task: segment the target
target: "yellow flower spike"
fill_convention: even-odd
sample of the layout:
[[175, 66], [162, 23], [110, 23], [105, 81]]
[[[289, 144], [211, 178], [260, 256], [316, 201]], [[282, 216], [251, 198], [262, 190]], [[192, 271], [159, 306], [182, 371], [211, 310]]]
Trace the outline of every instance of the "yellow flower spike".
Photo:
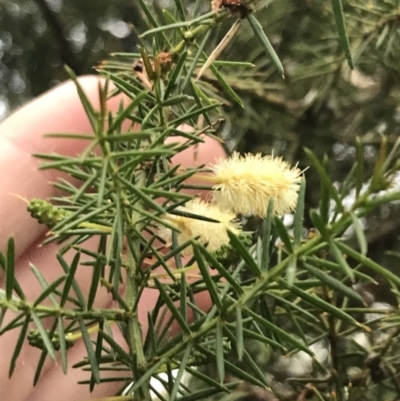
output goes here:
[[[180, 245], [199, 236], [199, 242], [203, 244], [208, 244], [207, 249], [210, 251], [215, 251], [219, 249], [223, 246], [229, 244], [229, 237], [227, 233], [228, 229], [238, 235], [241, 231], [241, 227], [239, 223], [235, 221], [236, 216], [233, 212], [222, 212], [217, 205], [213, 205], [196, 198], [186, 203], [184, 207], [176, 208], [181, 212], [187, 212], [195, 215], [202, 216], [218, 221], [220, 223], [215, 223], [192, 218], [168, 214], [162, 217], [166, 220], [180, 231], [178, 234], [178, 241]], [[170, 243], [172, 238], [172, 230], [166, 227], [161, 226], [159, 235], [165, 240]], [[185, 255], [192, 255], [192, 250], [189, 246], [181, 252]]]
[[216, 175], [212, 178], [215, 182], [213, 196], [214, 201], [218, 203], [221, 209], [243, 214], [265, 217], [270, 198], [274, 198], [274, 212], [280, 216], [291, 211], [296, 207], [301, 180], [301, 170], [296, 167], [292, 168], [287, 162], [278, 157], [247, 154], [242, 156], [235, 151], [230, 158], [220, 160], [211, 168]]

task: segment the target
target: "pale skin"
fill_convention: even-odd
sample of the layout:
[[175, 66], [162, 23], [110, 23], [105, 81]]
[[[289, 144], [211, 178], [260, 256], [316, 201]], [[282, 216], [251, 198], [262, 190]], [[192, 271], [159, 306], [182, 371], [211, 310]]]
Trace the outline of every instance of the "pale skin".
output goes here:
[[[72, 156], [79, 154], [87, 144], [83, 141], [67, 139], [43, 138], [44, 133], [91, 133], [92, 129], [82, 106], [73, 83], [67, 82], [46, 93], [15, 112], [0, 124], [0, 250], [4, 252], [7, 240], [11, 236], [15, 238], [17, 256], [16, 277], [28, 300], [33, 300], [41, 293], [41, 288], [31, 271], [29, 263], [38, 267], [49, 283], [61, 275], [62, 271], [55, 258], [57, 247], [54, 243], [44, 247], [39, 247], [47, 230], [46, 226], [40, 225], [30, 217], [26, 210], [26, 203], [19, 198], [38, 198], [47, 199], [55, 194], [55, 189], [48, 183], [57, 179], [57, 171], [38, 171], [38, 161], [32, 157], [32, 153], [50, 153], [54, 152]], [[121, 384], [106, 383], [96, 387], [92, 394], [87, 387], [75, 384], [80, 380], [88, 380], [88, 374], [78, 369], [70, 368], [67, 377], [63, 374], [60, 364], [47, 359], [39, 383], [34, 388], [32, 382], [40, 355], [40, 351], [26, 344], [21, 351], [13, 377], [8, 379], [9, 364], [18, 336], [17, 331], [12, 331], [0, 337], [0, 390], [2, 399], [17, 401], [83, 401], [112, 395], [119, 389]], [[172, 161], [185, 167], [212, 163], [225, 155], [221, 145], [213, 140], [205, 137], [205, 143], [200, 145], [196, 151], [189, 149], [175, 157]], [[147, 311], [154, 307], [158, 294], [153, 290], [148, 290], [143, 297], [143, 301], [139, 306], [139, 314], [144, 332], [147, 332]], [[99, 78], [90, 76], [80, 78], [80, 83], [95, 108], [99, 106], [98, 93]], [[68, 352], [69, 367], [81, 360], [86, 353], [83, 341], [79, 340]], [[90, 286], [91, 273], [90, 269], [79, 269], [76, 277], [83, 292], [87, 293]], [[100, 291], [96, 303], [96, 307], [109, 308], [112, 304], [112, 300], [106, 291]], [[209, 298], [205, 295], [198, 297], [197, 302], [203, 309], [208, 309], [210, 305]], [[118, 96], [108, 101], [109, 110], [117, 110], [122, 97]], [[95, 238], [84, 245], [95, 249], [97, 243]], [[4, 274], [0, 272], [0, 288], [4, 288]], [[12, 320], [12, 314], [8, 313], [4, 322]], [[69, 254], [65, 257], [69, 262], [74, 255]], [[181, 129], [191, 129], [186, 126]]]

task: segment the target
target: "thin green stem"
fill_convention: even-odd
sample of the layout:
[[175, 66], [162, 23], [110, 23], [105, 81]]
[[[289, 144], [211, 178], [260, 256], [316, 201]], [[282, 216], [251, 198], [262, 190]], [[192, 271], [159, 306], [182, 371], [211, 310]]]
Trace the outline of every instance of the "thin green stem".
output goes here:
[[[81, 318], [87, 320], [103, 321], [104, 320], [127, 321], [131, 318], [132, 312], [121, 309], [94, 309], [87, 311], [60, 308], [56, 308], [52, 306], [36, 305], [32, 302], [28, 302], [24, 300], [13, 299], [9, 300], [2, 298], [0, 301], [0, 309], [5, 308], [11, 310], [16, 310], [28, 313], [32, 312], [36, 314], [41, 318], [50, 317], [48, 316], [62, 317], [69, 320], [76, 320], [77, 318]], [[7, 331], [5, 325], [0, 332], [0, 335]]]
[[[123, 213], [126, 218], [126, 225], [122, 225], [125, 229], [128, 227], [133, 227], [137, 230], [132, 230], [127, 234], [128, 240], [128, 255], [127, 278], [125, 300], [130, 312], [127, 323], [128, 329], [128, 336], [127, 340], [130, 353], [132, 357], [132, 374], [137, 380], [147, 371], [147, 364], [143, 348], [142, 331], [137, 310], [142, 280], [140, 272], [141, 266], [136, 262], [141, 260], [140, 247], [140, 237], [134, 232], [141, 232], [143, 223], [140, 211], [143, 201], [138, 201], [136, 209], [132, 213], [130, 218]], [[121, 205], [129, 204], [129, 198], [119, 178], [119, 167], [116, 161], [111, 157], [112, 151], [109, 143], [105, 140], [103, 132], [97, 132], [97, 134], [103, 155], [103, 159], [108, 159], [109, 172], [112, 177], [116, 193], [118, 193], [121, 201]], [[145, 380], [142, 385], [135, 393], [135, 400], [151, 401], [149, 381]], [[146, 182], [146, 173], [141, 169], [136, 176], [136, 183], [137, 188], [145, 187]], [[102, 114], [106, 113], [105, 107]]]
[[[140, 238], [133, 230], [129, 237], [127, 279], [125, 300], [129, 308], [133, 312], [128, 322], [128, 342], [133, 364], [132, 369], [133, 377], [138, 379], [148, 370], [146, 359], [143, 348], [142, 330], [137, 311], [138, 299], [140, 296], [140, 290], [143, 279], [141, 273], [141, 267], [137, 262], [141, 260], [140, 243]], [[135, 391], [135, 399], [147, 401], [151, 401], [149, 381], [145, 380], [140, 388]], [[142, 214], [138, 211], [134, 211], [131, 216], [130, 224], [137, 229], [136, 231], [141, 232], [141, 228], [137, 227], [142, 219]], [[146, 176], [143, 170], [138, 175], [136, 184], [139, 188], [144, 186], [146, 182]], [[140, 203], [136, 208], [140, 208]]]

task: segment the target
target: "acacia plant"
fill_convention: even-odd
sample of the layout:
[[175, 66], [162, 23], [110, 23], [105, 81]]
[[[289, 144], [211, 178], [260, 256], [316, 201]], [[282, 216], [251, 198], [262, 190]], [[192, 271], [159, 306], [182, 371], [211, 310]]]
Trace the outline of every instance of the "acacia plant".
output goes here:
[[[106, 379], [121, 382], [121, 392], [109, 400], [149, 400], [156, 395], [160, 399], [191, 401], [253, 389], [254, 395], [272, 399], [360, 400], [395, 399], [399, 392], [400, 353], [398, 339], [400, 316], [396, 307], [382, 309], [374, 306], [365, 288], [378, 279], [385, 282], [398, 303], [400, 278], [367, 257], [367, 245], [361, 219], [383, 205], [400, 199], [400, 192], [390, 187], [398, 166], [399, 140], [390, 148], [384, 139], [373, 175], [366, 180], [363, 168], [363, 147], [357, 142], [357, 160], [339, 189], [330, 179], [327, 160], [319, 160], [306, 148], [310, 166], [320, 177], [320, 206], [308, 212], [304, 204], [306, 171], [272, 155], [241, 155], [235, 153], [209, 167], [185, 169], [171, 164], [171, 157], [202, 142], [205, 136], [218, 137], [223, 102], [242, 102], [224, 78], [224, 69], [251, 70], [251, 63], [219, 60], [221, 52], [232, 38], [244, 30], [251, 31], [284, 80], [284, 67], [257, 19], [257, 2], [253, 0], [214, 0], [206, 13], [201, 0], [197, 0], [188, 12], [182, 0], [175, 0], [175, 9], [155, 12], [144, 0], [138, 0], [150, 29], [140, 35], [140, 53], [116, 54], [98, 69], [107, 82], [100, 90], [101, 108], [95, 111], [71, 72], [94, 132], [93, 136], [61, 134], [65, 137], [87, 141], [87, 149], [76, 157], [41, 153], [42, 169], [57, 169], [75, 180], [61, 179], [53, 184], [64, 194], [53, 199], [29, 199], [28, 212], [50, 229], [45, 244], [54, 241], [64, 244], [56, 257], [65, 274], [48, 283], [37, 266], [31, 266], [44, 291], [35, 300], [26, 298], [14, 274], [14, 241], [10, 238], [7, 253], [0, 255], [0, 265], [5, 271], [5, 288], [0, 291], [1, 322], [8, 313], [16, 316], [0, 326], [0, 335], [13, 329], [20, 334], [10, 366], [11, 376], [24, 341], [43, 350], [34, 380], [39, 381], [44, 360], [59, 355], [67, 375], [68, 349], [83, 340], [88, 354], [75, 368], [88, 370], [88, 380], [80, 385], [95, 386]], [[340, 0], [332, 0], [337, 36], [350, 68], [353, 64]], [[158, 301], [144, 321], [139, 319], [138, 305], [149, 289], [157, 291]], [[132, 100], [115, 114], [108, 113], [106, 98], [122, 92]], [[88, 293], [84, 293], [74, 275], [80, 269], [91, 269], [92, 281]], [[107, 289], [115, 307], [104, 310], [95, 306], [100, 287]], [[223, 22], [231, 26], [224, 38], [213, 47], [213, 34]], [[208, 203], [183, 191], [187, 189], [212, 192]], [[202, 310], [195, 301], [200, 293], [213, 301], [209, 310]], [[260, 222], [258, 231], [246, 231], [247, 216], [255, 216]], [[97, 251], [90, 250], [84, 243], [88, 238], [97, 239]], [[65, 252], [72, 249], [76, 252], [71, 265], [65, 261]], [[202, 77], [206, 71], [219, 84], [211, 86]], [[346, 244], [350, 234], [358, 238], [355, 247]], [[302, 371], [295, 371], [289, 366], [300, 360]], [[308, 214], [313, 225], [304, 227], [304, 213]], [[289, 225], [283, 217], [291, 212], [294, 220]], [[349, 205], [342, 202], [350, 193], [354, 201]], [[182, 380], [187, 372], [192, 377], [189, 385]], [[153, 379], [158, 379], [166, 391], [160, 391]], [[193, 130], [182, 129], [184, 123]]]

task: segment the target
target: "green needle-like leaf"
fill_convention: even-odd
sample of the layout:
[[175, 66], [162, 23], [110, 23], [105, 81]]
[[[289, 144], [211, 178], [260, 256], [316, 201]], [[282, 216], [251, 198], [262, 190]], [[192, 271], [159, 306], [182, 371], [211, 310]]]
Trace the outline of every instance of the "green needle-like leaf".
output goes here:
[[356, 137], [356, 163], [355, 182], [356, 198], [360, 195], [362, 187], [364, 180], [364, 161], [363, 146], [360, 137]]
[[89, 119], [91, 125], [94, 132], [96, 132], [98, 127], [98, 122], [96, 112], [93, 107], [90, 101], [85, 93], [76, 76], [72, 69], [67, 66], [65, 66], [66, 71], [75, 84], [78, 92], [79, 97]]
[[60, 349], [61, 361], [63, 372], [65, 374], [67, 374], [68, 368], [68, 361], [67, 346], [65, 337], [65, 333], [63, 321], [60, 315], [57, 317], [58, 325], [58, 332], [60, 345]]
[[368, 250], [368, 244], [366, 236], [363, 228], [359, 219], [354, 213], [350, 213], [351, 219], [353, 223], [353, 227], [361, 252], [361, 254], [366, 255]]
[[209, 267], [205, 265], [204, 260], [198, 249], [198, 245], [195, 243], [193, 243], [193, 248], [195, 257], [201, 273], [213, 302], [214, 305], [221, 311], [222, 305], [219, 293], [210, 273]]
[[[213, 398], [234, 401], [235, 397], [275, 398], [356, 399], [366, 394], [390, 399], [397, 387], [399, 318], [397, 307], [369, 307], [369, 294], [395, 306], [400, 303], [399, 274], [367, 257], [369, 241], [378, 238], [383, 228], [395, 234], [397, 190], [400, 142], [396, 135], [396, 99], [397, 9], [395, 0], [365, 4], [335, 0], [327, 4], [316, 2], [304, 14], [300, 8], [266, 0], [223, 1], [177, 0], [166, 2], [139, 0], [136, 4], [138, 21], [131, 26], [138, 43], [135, 53], [117, 53], [96, 68], [103, 77], [94, 100], [84, 81], [69, 70], [93, 133], [52, 133], [50, 148], [75, 143], [82, 151], [78, 154], [39, 154], [43, 169], [54, 169], [53, 198], [29, 201], [29, 212], [50, 228], [44, 242], [62, 246], [56, 257], [63, 271], [48, 281], [44, 266], [31, 267], [41, 288], [33, 299], [24, 299], [13, 238], [0, 256], [3, 286], [0, 290], [0, 335], [16, 332], [9, 373], [15, 374], [27, 337], [33, 346], [41, 348], [34, 377], [35, 385], [47, 368], [48, 357], [59, 360], [61, 369], [67, 373], [71, 345], [83, 343], [87, 353], [74, 366], [89, 374], [82, 382], [95, 392], [97, 383], [130, 385], [103, 401], [132, 400], [151, 401], [153, 395], [163, 401], [202, 401]], [[228, 150], [268, 152], [271, 147], [303, 168], [302, 146], [310, 146], [316, 153], [306, 150], [311, 166], [300, 184], [292, 228], [274, 214], [274, 200], [270, 199], [264, 221], [255, 216], [237, 216], [247, 232], [239, 235], [228, 232], [230, 243], [215, 251], [207, 247], [180, 220], [194, 218], [199, 227], [222, 220], [181, 210], [188, 200], [212, 192], [217, 180], [207, 162], [210, 138]], [[293, 189], [272, 165], [254, 175], [271, 175], [271, 185], [294, 195]], [[376, 369], [364, 369], [370, 347], [379, 356], [385, 379], [375, 380]], [[388, 204], [392, 219], [384, 228], [374, 222]], [[115, 302], [105, 309], [96, 307], [100, 289]], [[362, 330], [370, 333], [371, 347], [357, 344]], [[356, 58], [362, 68], [353, 72], [344, 67], [343, 50], [351, 69]], [[377, 140], [381, 131], [391, 132], [381, 140], [379, 154]], [[181, 244], [178, 231], [191, 238]], [[284, 84], [277, 73], [290, 75]], [[186, 373], [192, 374], [188, 385], [185, 380]], [[99, 245], [89, 248], [88, 239]], [[353, 147], [356, 132], [361, 136]], [[268, 31], [263, 29], [267, 17]]]
[[297, 258], [291, 255], [290, 257], [289, 255], [290, 260], [286, 271], [286, 276], [287, 284], [290, 288], [293, 284], [295, 279], [297, 266]]
[[14, 351], [12, 356], [11, 359], [8, 376], [11, 378], [15, 369], [17, 359], [20, 354], [25, 341], [29, 326], [30, 322], [30, 317], [31, 316], [27, 315], [20, 331], [17, 342], [15, 345]]
[[180, 91], [183, 92], [192, 78], [192, 75], [194, 71], [198, 64], [198, 62], [203, 53], [203, 51], [207, 43], [208, 42], [213, 30], [209, 29], [206, 33], [203, 39], [198, 48], [193, 60], [190, 65], [187, 72], [185, 73], [187, 74], [185, 79], [181, 87], [180, 86]]
[[314, 276], [321, 280], [321, 282], [326, 284], [329, 288], [334, 289], [345, 296], [352, 300], [362, 304], [364, 303], [363, 298], [355, 291], [351, 288], [342, 283], [340, 280], [338, 280], [330, 274], [326, 273], [320, 269], [313, 266], [307, 263], [303, 263], [303, 266]]
[[331, 238], [329, 238], [328, 242], [331, 252], [337, 261], [339, 265], [352, 281], [354, 281], [354, 274], [353, 270], [348, 264], [343, 254], [340, 250], [337, 245], [337, 242]]
[[0, 250], [0, 267], [5, 271], [6, 271], [6, 267], [7, 261], [6, 263], [6, 258], [2, 252]]
[[303, 315], [305, 319], [311, 322], [318, 324], [320, 323], [319, 319], [307, 310], [304, 308], [294, 303], [282, 296], [280, 296], [273, 291], [270, 291], [268, 295], [273, 298], [277, 300], [280, 303], [290, 306], [292, 310], [296, 311], [301, 315]]
[[[330, 191], [324, 181], [320, 178], [320, 195], [319, 210], [320, 216], [324, 224], [328, 224], [331, 218], [331, 199], [332, 199]], [[327, 172], [329, 172], [329, 161], [328, 156], [324, 155], [322, 162], [323, 169]]]
[[90, 364], [93, 379], [96, 384], [100, 383], [100, 377], [99, 364], [96, 355], [95, 351], [92, 344], [91, 337], [83, 320], [80, 316], [78, 319], [80, 329], [87, 353], [88, 360]]
[[42, 340], [45, 347], [45, 349], [50, 356], [55, 362], [56, 358], [54, 347], [47, 331], [43, 325], [40, 319], [35, 312], [31, 312], [31, 315], [32, 319], [36, 326], [39, 332], [41, 339]]
[[261, 255], [258, 261], [261, 271], [264, 272], [268, 271], [269, 267], [270, 259], [271, 235], [272, 226], [274, 219], [273, 209], [274, 207], [273, 205], [274, 201], [272, 197], [269, 201], [267, 211], [266, 217], [263, 223], [263, 235], [262, 239], [260, 243], [261, 247], [261, 252], [257, 248], [257, 255]]
[[[218, 391], [218, 392], [229, 393], [229, 387], [230, 383], [224, 383], [223, 385], [218, 382], [220, 381], [218, 381], [206, 374], [202, 373], [199, 369], [195, 369], [189, 366], [187, 366], [186, 371], [194, 377], [209, 385], [210, 387], [211, 388], [206, 390], [214, 389]], [[191, 395], [193, 396], [188, 396], [189, 399], [191, 399], [197, 395], [195, 394]], [[182, 399], [186, 399], [186, 397], [182, 397]]]
[[186, 20], [185, 15], [184, 7], [182, 1], [183, 0], [174, 0], [178, 13], [179, 17], [180, 17], [181, 21], [185, 21]]
[[232, 88], [226, 81], [222, 74], [219, 71], [215, 65], [217, 63], [213, 63], [215, 64], [210, 65], [210, 71], [213, 73], [219, 84], [228, 96], [238, 104], [239, 106], [244, 107], [242, 100], [240, 98]]
[[239, 305], [236, 308], [236, 328], [235, 332], [236, 338], [236, 348], [239, 361], [241, 361], [243, 357], [244, 349], [244, 343], [243, 328], [244, 330], [243, 324], [242, 311]]
[[228, 230], [228, 235], [232, 246], [238, 253], [246, 262], [248, 266], [255, 275], [258, 278], [261, 274], [261, 270], [254, 258], [249, 252], [245, 245], [243, 243], [236, 234], [231, 231]]
[[48, 353], [47, 349], [43, 349], [43, 350], [40, 356], [37, 366], [33, 382], [34, 386], [37, 384], [41, 376], [42, 371], [47, 357]]
[[121, 126], [122, 122], [128, 118], [128, 117], [133, 111], [144, 99], [147, 95], [149, 91], [145, 90], [137, 94], [129, 105], [124, 108], [123, 111], [117, 114], [116, 118], [113, 119], [112, 124], [108, 129], [109, 134], [110, 133], [114, 132], [117, 128]]
[[216, 354], [216, 361], [218, 373], [221, 385], [222, 383], [223, 385], [225, 378], [225, 366], [224, 347], [223, 326], [223, 322], [218, 322], [216, 328], [215, 344]]
[[270, 346], [274, 349], [284, 353], [288, 352], [287, 351], [287, 349], [281, 344], [269, 338], [263, 334], [256, 333], [255, 331], [248, 329], [244, 328], [243, 331], [244, 335], [246, 339], [253, 339], [260, 342], [261, 343], [266, 344]]
[[65, 276], [61, 276], [52, 283], [52, 284], [48, 285], [47, 283], [43, 285], [42, 286], [44, 290], [35, 301], [34, 300], [33, 306], [37, 306], [38, 305], [44, 300], [48, 297], [51, 301], [53, 306], [57, 308], [59, 307], [59, 305], [53, 294], [54, 294], [57, 289], [65, 280]]
[[[225, 366], [225, 370], [236, 376], [236, 377], [253, 384], [260, 387], [265, 387], [265, 385], [264, 381], [260, 381], [250, 373], [237, 366], [237, 365], [231, 362], [227, 359], [226, 358], [224, 362]], [[204, 348], [205, 347], [198, 346], [198, 347], [204, 354], [208, 356], [210, 360], [214, 360], [215, 359], [215, 355], [210, 351]]]
[[283, 66], [279, 58], [270, 42], [263, 29], [260, 23], [255, 16], [251, 13], [247, 14], [247, 19], [256, 37], [266, 52], [271, 58], [283, 78], [285, 74]]
[[[96, 342], [95, 349], [95, 357], [96, 361], [101, 361], [101, 359], [103, 348], [103, 336], [104, 322], [99, 322], [99, 324]], [[90, 391], [92, 392], [94, 388], [96, 383], [97, 377], [96, 373], [92, 371], [91, 377], [90, 380]]]
[[400, 278], [389, 270], [375, 262], [369, 258], [356, 251], [347, 245], [340, 241], [337, 241], [336, 244], [341, 251], [345, 254], [353, 258], [366, 267], [370, 268], [381, 276], [385, 278], [391, 283], [396, 286], [400, 286]]
[[113, 351], [114, 351], [116, 356], [122, 360], [125, 363], [129, 365], [131, 361], [131, 357], [130, 356], [122, 347], [119, 343], [115, 341], [112, 335], [112, 332], [108, 333], [107, 334], [104, 330], [102, 333], [103, 339], [104, 340], [111, 346]]
[[176, 127], [185, 122], [187, 123], [189, 121], [193, 120], [201, 115], [205, 114], [209, 111], [216, 109], [220, 106], [220, 103], [215, 103], [210, 105], [204, 106], [205, 107], [198, 109], [199, 108], [194, 109], [196, 110], [190, 111], [182, 116], [179, 117], [170, 122], [170, 124]]
[[191, 332], [189, 327], [186, 321], [181, 314], [164, 287], [164, 285], [156, 278], [154, 278], [155, 283], [159, 291], [160, 291], [160, 295], [168, 307], [172, 314], [179, 324], [184, 332], [185, 333], [189, 335], [190, 335]]
[[174, 385], [171, 392], [170, 393], [169, 401], [173, 401], [177, 399], [179, 389], [180, 389], [182, 379], [189, 361], [190, 354], [192, 350], [192, 346], [190, 343], [187, 348], [185, 350], [184, 354], [182, 358], [179, 362], [179, 368], [178, 373], [175, 379]]
[[293, 248], [292, 241], [290, 238], [288, 231], [285, 226], [281, 217], [277, 216], [275, 216], [274, 221], [276, 230], [279, 235], [280, 238], [285, 246], [288, 253], [291, 254], [293, 253]]
[[208, 262], [210, 267], [215, 268], [218, 272], [232, 287], [238, 294], [243, 294], [244, 290], [243, 289], [233, 276], [231, 272], [222, 265], [212, 254], [207, 251], [207, 249], [200, 244], [196, 244], [196, 248], [200, 250], [203, 255]]
[[328, 313], [340, 320], [342, 320], [352, 324], [367, 331], [369, 331], [364, 325], [360, 323], [350, 315], [344, 312], [339, 308], [324, 300], [318, 297], [303, 290], [296, 286], [292, 286], [290, 290], [296, 295], [303, 299], [311, 305], [319, 308], [320, 310]]
[[351, 69], [354, 69], [354, 64], [351, 53], [349, 41], [348, 36], [346, 30], [345, 18], [344, 17], [342, 1], [340, 0], [332, 0], [332, 6], [338, 32], [339, 36], [339, 40], [343, 50], [344, 50], [347, 61]]
[[314, 154], [309, 149], [305, 149], [305, 151], [312, 164], [318, 173], [319, 177], [321, 181], [325, 186], [329, 192], [331, 197], [335, 200], [338, 210], [342, 213], [346, 212], [345, 211], [344, 207], [337, 191], [329, 177], [327, 172], [325, 168]]
[[5, 271], [6, 275], [5, 280], [6, 295], [7, 301], [11, 299], [14, 288], [15, 278], [15, 248], [14, 239], [11, 237], [8, 241], [7, 247], [7, 251], [5, 265]]
[[164, 93], [164, 101], [167, 100], [174, 91], [178, 86], [179, 84], [178, 80], [179, 80], [183, 70], [188, 53], [187, 51], [183, 51], [178, 60], [170, 76], [170, 78]]
[[302, 240], [303, 228], [303, 221], [305, 206], [305, 200], [306, 182], [304, 176], [301, 182], [298, 199], [294, 216], [294, 225], [293, 229], [294, 245], [296, 247], [300, 245]]
[[249, 309], [247, 309], [247, 313], [256, 321], [262, 326], [264, 326], [278, 337], [287, 342], [297, 349], [301, 350], [312, 356], [315, 354], [311, 351], [308, 347], [304, 345], [293, 336], [280, 328], [276, 325], [270, 322], [269, 320], [265, 319], [256, 313]]
[[57, 252], [57, 259], [67, 276], [61, 298], [60, 305], [62, 308], [65, 304], [71, 288], [72, 287], [77, 297], [77, 301], [79, 302], [81, 309], [85, 309], [86, 302], [82, 292], [76, 280], [75, 279], [75, 275], [79, 265], [80, 257], [80, 253], [75, 253], [74, 257], [70, 266], [69, 267], [67, 263], [61, 254]]
[[[100, 279], [102, 275], [104, 267], [104, 262], [102, 259], [98, 258], [93, 268], [93, 270], [89, 292], [86, 306], [87, 310], [91, 310], [96, 297], [97, 289], [98, 291]], [[107, 239], [103, 235], [102, 240], [103, 240]]]

